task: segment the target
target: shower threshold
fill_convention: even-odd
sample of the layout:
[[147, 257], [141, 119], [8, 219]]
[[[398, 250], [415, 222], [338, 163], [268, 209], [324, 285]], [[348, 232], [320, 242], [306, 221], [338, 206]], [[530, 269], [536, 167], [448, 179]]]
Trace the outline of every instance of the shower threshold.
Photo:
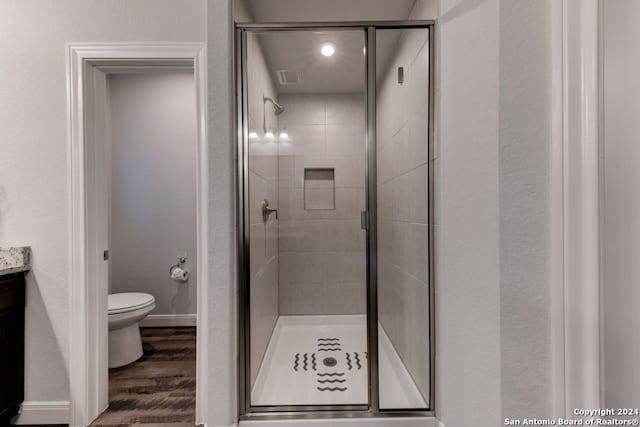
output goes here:
[[[252, 390], [252, 402], [253, 406], [306, 405], [368, 405], [368, 365], [366, 315], [330, 315], [326, 316], [280, 316], [276, 324]], [[428, 406], [394, 348], [381, 325], [378, 326], [380, 339], [379, 358], [380, 401], [388, 408], [424, 408]]]

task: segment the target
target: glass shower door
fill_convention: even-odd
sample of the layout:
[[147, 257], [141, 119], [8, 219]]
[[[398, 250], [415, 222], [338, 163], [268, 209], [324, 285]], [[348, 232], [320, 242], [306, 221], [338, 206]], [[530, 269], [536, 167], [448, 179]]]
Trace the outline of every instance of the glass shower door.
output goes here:
[[249, 405], [267, 410], [366, 409], [369, 401], [366, 300], [367, 284], [366, 230], [361, 228], [361, 211], [366, 210], [366, 174], [365, 89], [366, 75], [364, 30], [351, 30], [246, 32], [246, 109], [248, 214], [244, 217], [249, 246], [248, 297], [246, 355], [249, 367], [247, 372]]

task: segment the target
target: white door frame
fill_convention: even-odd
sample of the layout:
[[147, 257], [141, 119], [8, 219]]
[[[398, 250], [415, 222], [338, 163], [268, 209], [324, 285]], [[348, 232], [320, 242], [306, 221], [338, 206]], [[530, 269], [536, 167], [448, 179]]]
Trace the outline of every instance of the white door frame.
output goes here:
[[552, 5], [552, 88], [553, 92], [551, 162], [551, 255], [552, 371], [553, 382], [550, 386], [554, 404], [554, 417], [576, 418], [572, 413], [575, 408], [602, 408], [601, 393], [600, 353], [601, 349], [600, 324], [601, 315], [600, 304], [601, 281], [600, 268], [600, 169], [599, 148], [600, 144], [599, 57], [599, 0], [563, 0]]
[[206, 49], [203, 43], [186, 43], [82, 44], [72, 43], [67, 45], [68, 162], [69, 207], [70, 313], [69, 367], [70, 403], [70, 426], [86, 426], [106, 408], [108, 396], [107, 340], [108, 336], [106, 295], [108, 291], [97, 277], [100, 264], [95, 262], [100, 253], [96, 253], [92, 227], [92, 190], [95, 186], [93, 171], [86, 166], [91, 160], [91, 137], [97, 124], [90, 117], [94, 107], [94, 97], [99, 96], [105, 74], [97, 71], [109, 63], [130, 66], [141, 63], [166, 66], [188, 62], [193, 66], [196, 92], [197, 132], [197, 201], [197, 324], [196, 419], [198, 423], [205, 422], [207, 365], [207, 312], [208, 254], [209, 243], [207, 226], [208, 158], [206, 123]]
[[564, 315], [565, 363], [565, 409], [567, 417], [574, 418], [572, 411], [576, 408], [601, 408], [600, 335], [600, 208], [599, 109], [599, 0], [563, 0], [563, 101], [564, 208], [564, 291], [565, 311]]

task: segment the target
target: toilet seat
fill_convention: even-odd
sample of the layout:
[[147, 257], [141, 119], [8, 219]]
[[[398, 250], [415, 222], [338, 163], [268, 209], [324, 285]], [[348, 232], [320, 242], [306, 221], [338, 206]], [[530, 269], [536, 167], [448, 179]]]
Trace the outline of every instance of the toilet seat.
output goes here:
[[129, 312], [144, 308], [154, 304], [155, 300], [152, 295], [145, 293], [117, 293], [108, 295], [108, 314], [116, 314]]

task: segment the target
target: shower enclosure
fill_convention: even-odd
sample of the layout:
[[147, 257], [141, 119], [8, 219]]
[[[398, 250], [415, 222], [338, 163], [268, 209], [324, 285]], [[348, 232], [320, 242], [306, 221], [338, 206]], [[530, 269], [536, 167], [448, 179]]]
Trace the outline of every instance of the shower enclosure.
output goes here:
[[240, 25], [237, 30], [239, 258], [240, 268], [240, 418], [430, 415], [434, 407], [433, 243], [432, 162], [433, 22], [373, 23]]

